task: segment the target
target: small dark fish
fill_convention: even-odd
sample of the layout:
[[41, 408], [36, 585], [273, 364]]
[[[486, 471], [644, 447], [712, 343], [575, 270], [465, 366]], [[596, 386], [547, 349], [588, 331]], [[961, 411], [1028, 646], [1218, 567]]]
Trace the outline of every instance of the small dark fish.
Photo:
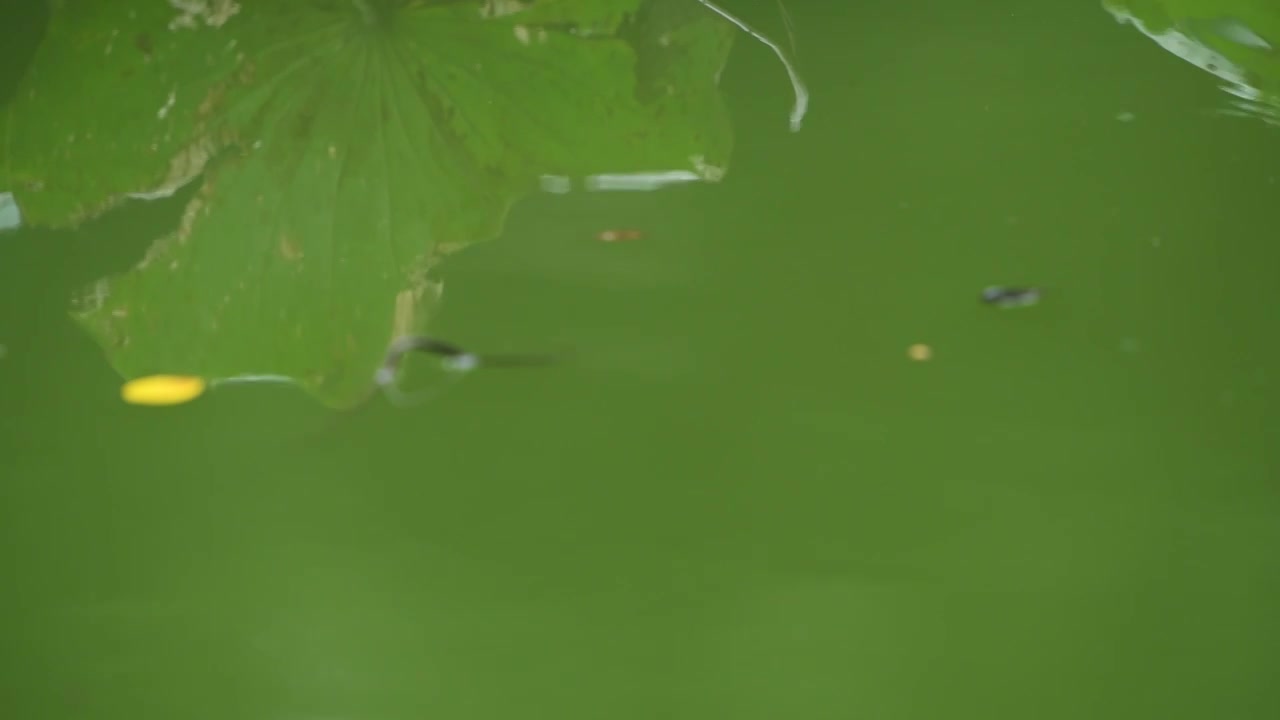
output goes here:
[[982, 291], [981, 298], [982, 302], [1002, 308], [1024, 307], [1037, 304], [1041, 300], [1042, 292], [1040, 288], [1027, 287], [989, 286]]
[[465, 373], [480, 367], [491, 368], [513, 368], [542, 366], [554, 363], [559, 359], [550, 355], [477, 355], [448, 342], [425, 336], [402, 336], [393, 341], [389, 347], [382, 366], [375, 372], [374, 384], [381, 388], [390, 400], [397, 404], [416, 404], [434, 393], [430, 392], [411, 397], [403, 393], [398, 386], [397, 378], [403, 357], [410, 352], [422, 352], [442, 357], [443, 369], [452, 373], [451, 379], [456, 380]]
[[556, 360], [550, 355], [477, 355], [447, 342], [424, 336], [404, 336], [396, 339], [390, 346], [383, 364], [375, 375], [375, 383], [383, 386], [394, 383], [402, 357], [409, 352], [423, 352], [440, 356], [445, 359], [445, 369], [464, 372], [480, 367], [528, 367], [551, 364]]

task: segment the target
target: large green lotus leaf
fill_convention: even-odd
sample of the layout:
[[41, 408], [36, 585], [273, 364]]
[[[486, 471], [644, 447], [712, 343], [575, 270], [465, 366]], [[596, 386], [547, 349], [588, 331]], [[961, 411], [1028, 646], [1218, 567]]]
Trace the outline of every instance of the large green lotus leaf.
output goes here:
[[579, 34], [612, 34], [641, 4], [643, 0], [540, 0], [534, 4], [514, 3], [509, 7], [522, 9], [521, 22], [550, 25], [571, 25]]
[[40, 52], [25, 76], [7, 112], [0, 112], [0, 188], [16, 193], [26, 224], [76, 224], [133, 193], [146, 193], [180, 186], [199, 172], [208, 153], [192, 140], [207, 128], [211, 107], [200, 102], [235, 69], [239, 53], [229, 34], [170, 30], [168, 25], [184, 16], [163, 2], [100, 2], [68, 0], [51, 4], [52, 16]]
[[[76, 316], [106, 349], [113, 364], [126, 378], [165, 371], [215, 379], [262, 373], [294, 378], [330, 406], [350, 406], [366, 395], [390, 338], [423, 329], [437, 296], [427, 274], [444, 252], [497, 234], [510, 203], [539, 176], [688, 168], [710, 176], [727, 161], [730, 132], [714, 81], [729, 51], [730, 26], [706, 14], [671, 15], [682, 0], [653, 0], [637, 10], [620, 1], [540, 3], [280, 0], [257, 4], [204, 3], [202, 13], [104, 11], [94, 2], [69, 0], [56, 6], [47, 40], [6, 119], [0, 186], [12, 186], [28, 222], [74, 222], [130, 193], [165, 193], [204, 171], [177, 231], [157, 241], [134, 271], [99, 282], [79, 300]], [[615, 35], [583, 34], [583, 23], [602, 28], [611, 17]], [[582, 24], [565, 13], [583, 7]], [[646, 30], [649, 17], [669, 18]]]

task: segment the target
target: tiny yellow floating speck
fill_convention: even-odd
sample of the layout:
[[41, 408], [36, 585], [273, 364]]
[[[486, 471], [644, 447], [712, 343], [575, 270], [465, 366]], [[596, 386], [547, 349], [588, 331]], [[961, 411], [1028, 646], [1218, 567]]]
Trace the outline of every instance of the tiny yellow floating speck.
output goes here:
[[206, 381], [201, 377], [178, 375], [153, 375], [133, 379], [125, 383], [121, 389], [121, 398], [129, 404], [152, 406], [165, 406], [176, 405], [188, 402], [201, 395], [207, 387]]
[[933, 350], [929, 345], [921, 343], [911, 345], [908, 349], [908, 356], [912, 361], [922, 362], [930, 360], [933, 355]]

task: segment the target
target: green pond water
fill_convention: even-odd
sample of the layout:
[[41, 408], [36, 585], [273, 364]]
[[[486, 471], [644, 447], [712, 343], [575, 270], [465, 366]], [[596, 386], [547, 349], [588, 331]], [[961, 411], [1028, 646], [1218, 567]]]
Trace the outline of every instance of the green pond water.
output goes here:
[[[200, 181], [163, 200], [132, 201], [70, 229], [30, 222], [0, 237], [0, 714], [12, 718], [380, 720], [430, 718], [1278, 718], [1275, 669], [1280, 661], [1280, 374], [1276, 363], [1280, 211], [1279, 14], [1262, 2], [1155, 2], [1134, 13], [1148, 30], [1196, 28], [1202, 65], [1230, 65], [1258, 95], [1248, 103], [1218, 87], [1229, 81], [1168, 50], [1099, 2], [789, 2], [797, 64], [812, 98], [800, 132], [787, 128], [794, 96], [785, 71], [770, 49], [737, 30], [719, 81], [727, 133], [695, 136], [725, 165], [724, 179], [641, 192], [520, 193], [495, 238], [500, 212], [472, 208], [476, 240], [431, 268], [445, 289], [420, 330], [480, 352], [564, 352], [554, 367], [474, 371], [424, 403], [402, 408], [379, 396], [338, 411], [307, 386], [228, 383], [180, 407], [136, 407], [120, 401], [122, 375], [186, 371], [223, 350], [195, 308], [189, 328], [167, 315], [147, 347], [171, 364], [119, 355], [67, 312], [97, 279], [127, 272], [180, 223]], [[242, 324], [300, 302], [323, 333], [356, 316], [337, 261], [303, 284], [266, 274], [243, 302]], [[48, 14], [29, 9], [0, 20], [0, 90], [15, 108]], [[356, 209], [331, 221], [264, 170], [256, 186], [335, 227], [330, 243], [354, 258], [385, 251], [381, 210], [362, 238]], [[204, 237], [200, 257], [320, 256], [324, 249], [253, 245], [261, 219], [230, 213], [224, 239]], [[792, 50], [775, 0], [725, 0], [724, 7]], [[217, 361], [228, 367], [261, 351], [287, 365], [297, 345], [274, 329]], [[1035, 305], [1002, 310], [978, 300], [990, 284], [1043, 288]], [[424, 179], [422, 196], [400, 192], [396, 214], [453, 223]], [[113, 108], [67, 100], [65, 113], [32, 120], [54, 134]], [[359, 123], [359, 106], [331, 108], [322, 92], [302, 112]], [[13, 143], [0, 143], [0, 178], [8, 161], [54, 149]], [[609, 148], [589, 123], [561, 141]], [[642, 230], [640, 239], [604, 244], [598, 232]], [[385, 350], [360, 338], [352, 366]], [[160, 37], [120, 45], [162, 56]], [[165, 292], [195, 293], [200, 281], [181, 279]], [[551, 122], [507, 115], [536, 133]], [[440, 385], [419, 361], [415, 383]], [[581, 12], [628, 4], [571, 2]]]

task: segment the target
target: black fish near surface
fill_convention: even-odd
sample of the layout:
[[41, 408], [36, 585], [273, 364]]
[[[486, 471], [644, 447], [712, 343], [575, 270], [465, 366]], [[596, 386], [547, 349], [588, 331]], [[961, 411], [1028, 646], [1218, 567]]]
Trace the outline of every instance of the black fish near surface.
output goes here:
[[1042, 289], [1035, 287], [989, 286], [982, 290], [981, 301], [987, 304], [1002, 308], [1026, 307], [1037, 304], [1042, 296]]

